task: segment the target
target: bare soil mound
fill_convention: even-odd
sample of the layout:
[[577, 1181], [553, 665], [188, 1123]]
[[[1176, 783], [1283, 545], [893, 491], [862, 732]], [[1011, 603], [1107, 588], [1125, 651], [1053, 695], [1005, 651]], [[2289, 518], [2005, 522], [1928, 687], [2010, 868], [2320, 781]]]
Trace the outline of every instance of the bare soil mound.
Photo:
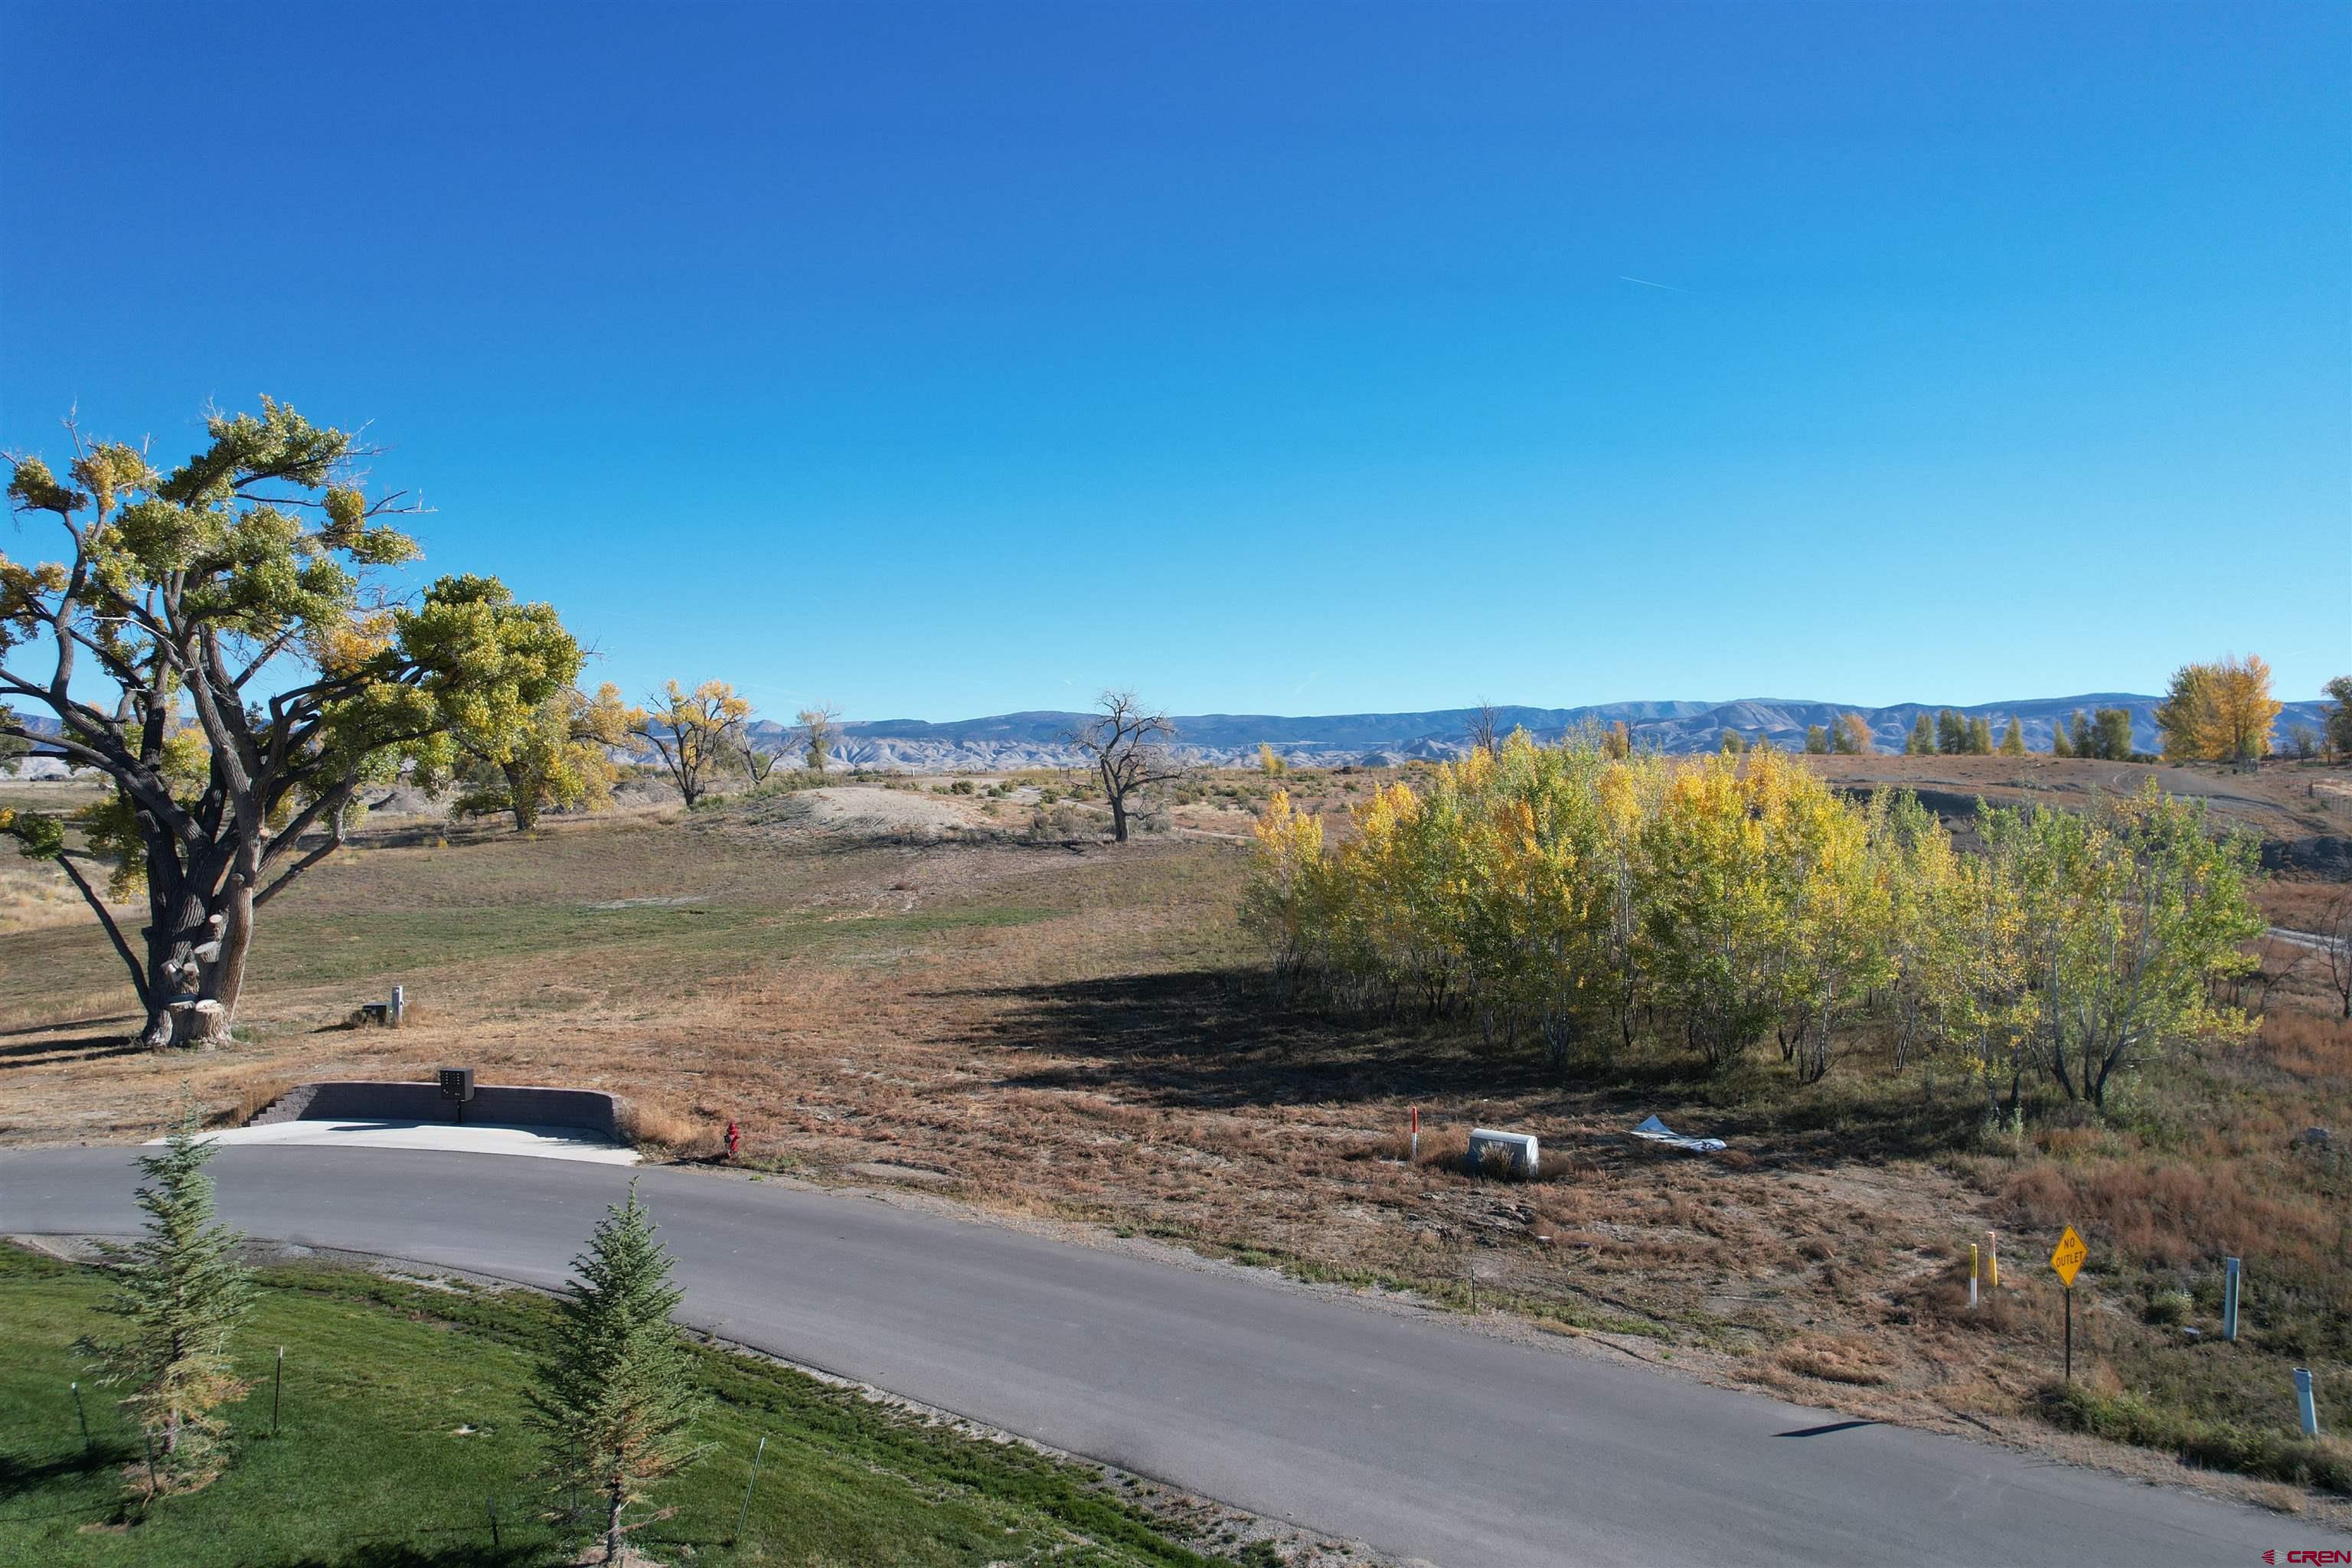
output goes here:
[[745, 804], [744, 819], [761, 826], [856, 837], [933, 836], [948, 832], [959, 832], [982, 825], [979, 816], [961, 800], [868, 785], [844, 785], [796, 791], [787, 795]]

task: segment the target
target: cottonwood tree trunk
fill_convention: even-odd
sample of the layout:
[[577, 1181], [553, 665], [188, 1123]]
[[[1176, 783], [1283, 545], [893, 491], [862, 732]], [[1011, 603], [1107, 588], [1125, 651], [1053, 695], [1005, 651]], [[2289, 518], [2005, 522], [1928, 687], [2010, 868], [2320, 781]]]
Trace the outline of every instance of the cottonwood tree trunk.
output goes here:
[[529, 832], [534, 827], [541, 812], [541, 801], [532, 785], [529, 769], [519, 760], [510, 760], [499, 765], [507, 782], [510, 813], [517, 832]]
[[210, 1046], [229, 1039], [253, 930], [254, 896], [251, 872], [241, 862], [255, 858], [241, 849], [196, 855], [182, 868], [166, 847], [149, 856], [149, 923], [142, 933], [145, 948], [142, 993], [148, 1015], [141, 1040], [151, 1048]]
[[[356, 780], [345, 779], [276, 836], [249, 814], [236, 813], [215, 838], [192, 846], [160, 828], [150, 827], [144, 859], [150, 921], [140, 932], [144, 955], [134, 952], [92, 889], [84, 887], [120, 954], [130, 968], [147, 1014], [141, 1042], [153, 1050], [182, 1046], [207, 1048], [230, 1038], [258, 909], [298, 877], [346, 843]], [[321, 839], [280, 869], [272, 867], [311, 827], [320, 830]]]

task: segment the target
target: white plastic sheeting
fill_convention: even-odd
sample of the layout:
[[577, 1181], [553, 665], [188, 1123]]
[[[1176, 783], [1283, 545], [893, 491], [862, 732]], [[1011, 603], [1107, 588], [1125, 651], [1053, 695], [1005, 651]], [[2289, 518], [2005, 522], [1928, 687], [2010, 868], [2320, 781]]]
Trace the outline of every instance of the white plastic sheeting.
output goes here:
[[1676, 1134], [1653, 1114], [1633, 1130], [1633, 1136], [1690, 1152], [1710, 1152], [1723, 1150], [1727, 1146], [1722, 1139], [1692, 1137]]

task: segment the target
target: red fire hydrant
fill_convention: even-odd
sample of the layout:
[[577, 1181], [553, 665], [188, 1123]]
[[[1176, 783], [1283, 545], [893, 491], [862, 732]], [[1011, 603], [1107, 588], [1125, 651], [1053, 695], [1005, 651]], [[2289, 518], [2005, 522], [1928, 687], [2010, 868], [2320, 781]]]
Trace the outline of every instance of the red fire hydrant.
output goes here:
[[729, 1160], [734, 1160], [740, 1148], [740, 1135], [737, 1123], [731, 1120], [726, 1124], [725, 1138]]

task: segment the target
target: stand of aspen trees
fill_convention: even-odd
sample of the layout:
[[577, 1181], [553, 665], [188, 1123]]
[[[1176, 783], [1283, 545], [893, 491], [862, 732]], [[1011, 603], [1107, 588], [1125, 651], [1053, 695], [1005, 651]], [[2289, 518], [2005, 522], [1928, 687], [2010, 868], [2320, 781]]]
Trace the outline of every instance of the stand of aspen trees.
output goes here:
[[1353, 835], [1327, 847], [1322, 822], [1277, 792], [1256, 826], [1256, 868], [1244, 918], [1269, 946], [1278, 990], [1309, 987], [1334, 1008], [1396, 1016], [1408, 1010], [1475, 1021], [1491, 1044], [1537, 1040], [1561, 1070], [1648, 1037], [1679, 1044], [1718, 1068], [1769, 1037], [1800, 1079], [1814, 1083], [1865, 1042], [1901, 1065], [1927, 1056], [1957, 1058], [2012, 1111], [2028, 1079], [2044, 1076], [2069, 1097], [2101, 1103], [2115, 1078], [2189, 1042], [2231, 1037], [2250, 1026], [2216, 988], [2252, 963], [2242, 948], [2264, 928], [2248, 896], [2254, 846], [2210, 832], [2202, 805], [2147, 789], [2076, 812], [1979, 807], [1967, 848], [1907, 791], [1882, 791], [1861, 802], [1832, 790], [1804, 763], [1769, 750], [1706, 758], [1618, 757], [1599, 735], [1542, 747], [1521, 733], [1408, 784], [1390, 784], [1355, 813]]

